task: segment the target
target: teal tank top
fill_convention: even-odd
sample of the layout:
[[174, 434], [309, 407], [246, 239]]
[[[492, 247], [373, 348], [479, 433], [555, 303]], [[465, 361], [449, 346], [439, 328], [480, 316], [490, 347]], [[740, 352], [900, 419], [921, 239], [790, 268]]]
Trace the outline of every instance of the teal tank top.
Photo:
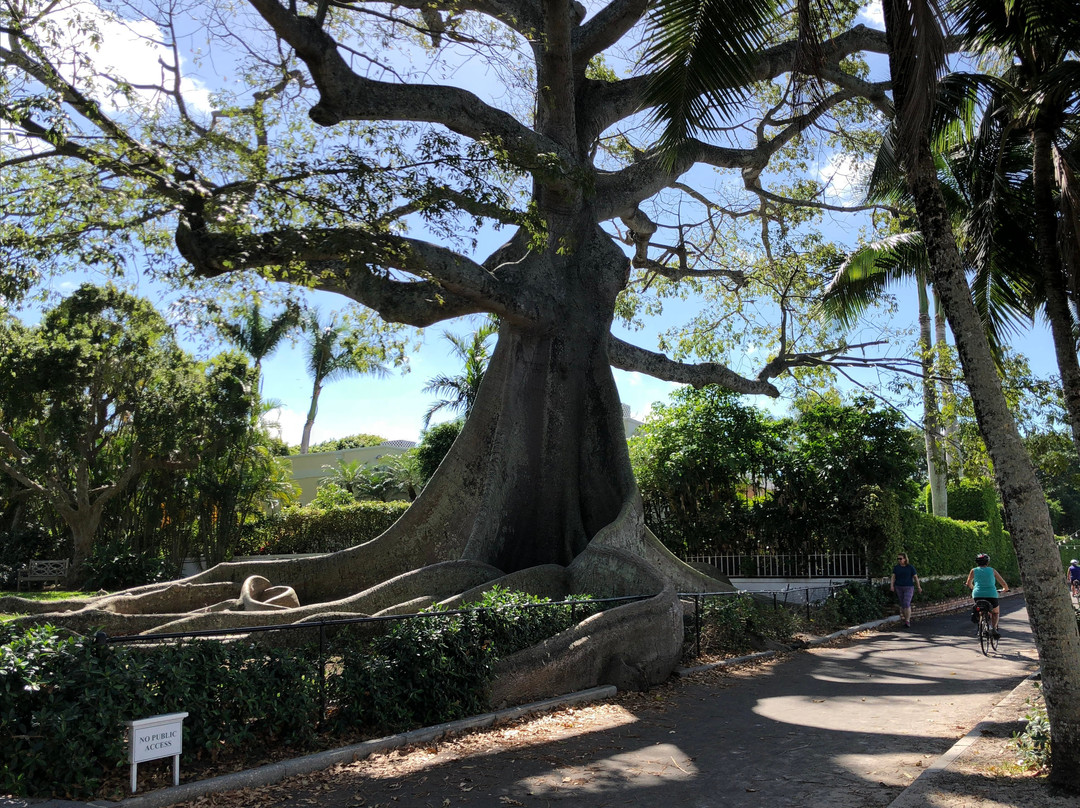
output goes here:
[[994, 570], [991, 566], [974, 568], [974, 581], [973, 598], [994, 598], [998, 597], [998, 593], [996, 583]]

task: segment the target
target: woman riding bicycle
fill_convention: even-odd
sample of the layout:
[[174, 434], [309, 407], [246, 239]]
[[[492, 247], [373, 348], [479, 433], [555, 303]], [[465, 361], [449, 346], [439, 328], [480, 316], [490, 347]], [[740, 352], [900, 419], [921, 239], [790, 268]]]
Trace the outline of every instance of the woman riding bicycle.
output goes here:
[[977, 566], [970, 571], [965, 584], [972, 590], [973, 598], [976, 602], [982, 600], [989, 601], [991, 608], [991, 627], [995, 638], [999, 637], [998, 626], [1000, 611], [998, 600], [999, 591], [1003, 592], [1009, 590], [1006, 582], [995, 569], [989, 566], [989, 556], [983, 552], [976, 556]]
[[1070, 562], [1070, 566], [1066, 574], [1066, 579], [1071, 589], [1072, 595], [1080, 597], [1080, 568], [1080, 561], [1073, 559]]

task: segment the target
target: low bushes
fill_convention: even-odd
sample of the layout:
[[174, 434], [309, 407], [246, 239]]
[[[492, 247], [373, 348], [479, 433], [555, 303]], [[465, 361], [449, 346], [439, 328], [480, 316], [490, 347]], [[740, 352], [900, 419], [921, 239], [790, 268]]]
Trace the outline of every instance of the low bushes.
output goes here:
[[[701, 654], [706, 655], [733, 656], [764, 649], [772, 643], [789, 644], [799, 633], [823, 634], [885, 617], [893, 600], [887, 585], [858, 582], [851, 582], [837, 589], [826, 599], [807, 608], [776, 603], [748, 593], [707, 598], [701, 605]], [[696, 642], [695, 627], [688, 624], [687, 643]]]
[[386, 502], [370, 501], [353, 503], [325, 510], [309, 506], [305, 507], [287, 508], [280, 513], [266, 518], [245, 540], [244, 546], [237, 548], [236, 555], [334, 552], [367, 542], [384, 532], [408, 509], [409, 503], [400, 501]]
[[[203, 759], [269, 742], [304, 748], [320, 734], [353, 734], [359, 730], [380, 733], [437, 723], [483, 712], [492, 665], [499, 658], [560, 632], [599, 607], [595, 604], [540, 608], [528, 606], [543, 600], [498, 589], [484, 597], [486, 609], [459, 615], [432, 614], [396, 622], [382, 635], [365, 639], [354, 625], [332, 637], [325, 651], [325, 691], [321, 691], [318, 650], [308, 646], [276, 648], [246, 640], [230, 642], [199, 640], [172, 646], [104, 645], [48, 627], [0, 630], [0, 793], [81, 797], [95, 794], [108, 774], [124, 763], [122, 721], [186, 710], [183, 757]], [[321, 696], [326, 698], [327, 714], [322, 717]]]

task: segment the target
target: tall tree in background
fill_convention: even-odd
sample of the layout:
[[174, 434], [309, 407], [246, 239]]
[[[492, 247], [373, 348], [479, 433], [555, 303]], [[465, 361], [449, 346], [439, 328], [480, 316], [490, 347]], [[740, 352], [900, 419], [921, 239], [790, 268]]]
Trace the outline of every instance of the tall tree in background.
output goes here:
[[262, 313], [260, 301], [256, 298], [232, 312], [232, 319], [216, 319], [215, 324], [219, 332], [225, 340], [254, 359], [254, 368], [261, 384], [261, 367], [263, 360], [270, 356], [290, 334], [300, 325], [301, 313], [299, 306], [290, 301], [282, 311], [268, 318]]
[[47, 313], [39, 326], [26, 329], [11, 318], [0, 324], [0, 390], [0, 470], [20, 486], [46, 498], [72, 532], [72, 564], [76, 581], [92, 548], [105, 507], [151, 471], [194, 470], [203, 452], [243, 435], [252, 407], [243, 359], [205, 368], [186, 356], [177, 345], [170, 327], [148, 302], [110, 287], [83, 286]]
[[1000, 131], [1003, 144], [1018, 134], [1029, 140], [1031, 157], [1030, 173], [1038, 261], [1032, 266], [1052, 336], [1074, 443], [1080, 455], [1080, 362], [1077, 355], [1076, 293], [1080, 284], [1080, 159], [1080, 60], [1075, 56], [1080, 48], [1080, 17], [1075, 3], [1067, 0], [975, 0], [954, 4], [959, 26], [968, 42], [984, 54], [995, 54], [1008, 65], [1001, 77], [1008, 91], [1000, 93], [995, 112], [1004, 118]]
[[362, 330], [365, 320], [355, 323], [334, 312], [326, 321], [322, 321], [317, 311], [310, 311], [302, 320], [305, 337], [305, 361], [308, 373], [313, 383], [311, 400], [303, 430], [300, 452], [306, 455], [310, 442], [311, 432], [317, 412], [319, 398], [325, 385], [341, 379], [367, 374], [384, 377], [390, 372], [380, 362], [385, 359], [385, 353], [365, 339]]

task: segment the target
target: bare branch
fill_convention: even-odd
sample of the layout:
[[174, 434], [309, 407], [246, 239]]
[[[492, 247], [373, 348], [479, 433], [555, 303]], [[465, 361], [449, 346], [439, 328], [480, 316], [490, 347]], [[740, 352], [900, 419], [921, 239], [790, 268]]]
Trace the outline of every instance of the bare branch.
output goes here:
[[775, 398], [780, 396], [779, 390], [766, 380], [753, 380], [740, 376], [725, 366], [713, 362], [685, 363], [675, 361], [662, 354], [631, 345], [610, 334], [607, 347], [609, 361], [614, 367], [633, 372], [640, 372], [658, 379], [689, 384], [696, 388], [714, 384], [737, 393], [763, 395]]

